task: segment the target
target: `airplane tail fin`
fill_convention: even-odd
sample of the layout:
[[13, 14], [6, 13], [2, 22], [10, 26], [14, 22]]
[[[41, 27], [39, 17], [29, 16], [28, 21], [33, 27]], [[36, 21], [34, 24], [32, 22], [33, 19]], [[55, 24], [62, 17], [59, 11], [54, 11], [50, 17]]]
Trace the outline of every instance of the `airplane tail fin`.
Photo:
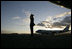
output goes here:
[[65, 29], [63, 30], [65, 31], [69, 31], [69, 26], [71, 25], [67, 25]]

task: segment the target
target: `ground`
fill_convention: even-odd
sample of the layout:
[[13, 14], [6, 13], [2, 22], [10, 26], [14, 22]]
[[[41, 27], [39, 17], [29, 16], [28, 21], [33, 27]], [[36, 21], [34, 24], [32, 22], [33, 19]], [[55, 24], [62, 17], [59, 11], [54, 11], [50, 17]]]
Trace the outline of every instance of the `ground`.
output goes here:
[[56, 35], [52, 35], [48, 36], [50, 35], [44, 35], [36, 34], [35, 33], [33, 37], [30, 36], [30, 34], [1, 34], [1, 47], [4, 48], [71, 48], [71, 34], [66, 34], [60, 35], [54, 36]]

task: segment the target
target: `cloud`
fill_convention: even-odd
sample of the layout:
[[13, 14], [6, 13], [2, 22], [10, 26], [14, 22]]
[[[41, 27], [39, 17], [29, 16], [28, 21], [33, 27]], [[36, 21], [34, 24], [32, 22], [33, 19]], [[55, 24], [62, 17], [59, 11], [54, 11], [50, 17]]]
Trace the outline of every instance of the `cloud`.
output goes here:
[[22, 18], [18, 16], [16, 16], [12, 18], [13, 20], [20, 19]]
[[[14, 20], [16, 23], [14, 23], [15, 25], [22, 26], [26, 27], [29, 26], [30, 23], [30, 14], [32, 13], [29, 11], [28, 10], [22, 10], [23, 14], [26, 14], [24, 15], [25, 17], [23, 18], [19, 16], [12, 17], [12, 22]], [[25, 15], [26, 15], [26, 16]], [[16, 20], [17, 20], [17, 21]]]
[[31, 18], [27, 17], [23, 19], [22, 18], [22, 22], [24, 22], [29, 24], [30, 23], [30, 19]]
[[28, 25], [30, 22], [30, 14], [31, 14], [30, 10], [23, 9], [22, 11], [25, 15], [26, 17], [21, 19], [21, 20], [23, 24], [21, 25], [25, 24], [23, 25]]
[[55, 22], [54, 21], [53, 26], [66, 26], [66, 24], [59, 22]]
[[21, 26], [25, 26], [23, 27], [29, 26], [30, 22], [30, 20], [27, 16], [26, 18], [23, 18], [19, 20], [21, 22], [17, 23], [16, 24], [16, 25]]
[[58, 26], [59, 27], [69, 25], [71, 25], [71, 16], [69, 16], [65, 17], [62, 21], [58, 22], [54, 22], [53, 25], [54, 26]]
[[61, 17], [63, 17], [67, 15], [71, 15], [71, 12], [65, 12], [61, 14], [55, 16], [56, 18]]
[[61, 22], [62, 23], [69, 25], [71, 24], [71, 16], [68, 16], [64, 18]]
[[48, 16], [45, 21], [47, 21], [51, 23], [58, 22], [62, 21], [65, 17], [71, 15], [71, 11], [69, 12], [64, 12], [64, 13], [53, 16]]
[[28, 17], [29, 17], [31, 13], [29, 11], [25, 11], [25, 15]]
[[31, 12], [28, 10], [22, 9], [24, 10], [22, 10], [24, 14], [28, 17], [30, 16]]
[[23, 18], [18, 16], [14, 17], [12, 19], [13, 22], [13, 20], [17, 23], [12, 23], [17, 26], [21, 26], [28, 27], [30, 23], [30, 18], [28, 17]]
[[53, 17], [52, 16], [48, 16], [45, 21], [52, 22], [53, 21]]
[[71, 16], [68, 15], [71, 15], [71, 12], [64, 12], [64, 13], [54, 16], [48, 16], [45, 21], [40, 22], [39, 25], [39, 26], [43, 26], [49, 28], [55, 27], [58, 28], [63, 28], [63, 26], [70, 25], [71, 25]]
[[38, 23], [37, 26], [46, 26], [42, 23]]
[[52, 24], [47, 21], [42, 21], [42, 22], [37, 24], [37, 26], [47, 27], [45, 28], [49, 27], [47, 28], [53, 27], [50, 25]]

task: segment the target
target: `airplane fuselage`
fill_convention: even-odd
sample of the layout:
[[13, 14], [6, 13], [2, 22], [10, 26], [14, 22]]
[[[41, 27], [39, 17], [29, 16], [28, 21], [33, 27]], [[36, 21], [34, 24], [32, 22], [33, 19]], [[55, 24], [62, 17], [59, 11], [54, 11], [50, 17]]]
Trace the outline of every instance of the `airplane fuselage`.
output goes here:
[[37, 30], [36, 33], [45, 34], [50, 34], [51, 33], [52, 34], [57, 33], [61, 33], [69, 31], [69, 25], [67, 25], [65, 29], [64, 27], [64, 30]]

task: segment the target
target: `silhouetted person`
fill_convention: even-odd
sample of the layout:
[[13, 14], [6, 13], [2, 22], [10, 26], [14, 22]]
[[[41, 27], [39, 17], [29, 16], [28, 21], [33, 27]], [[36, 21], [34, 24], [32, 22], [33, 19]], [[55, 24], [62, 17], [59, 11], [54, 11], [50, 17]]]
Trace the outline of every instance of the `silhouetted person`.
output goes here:
[[30, 24], [31, 36], [33, 36], [33, 27], [35, 24], [34, 25], [34, 20], [33, 16], [35, 15], [31, 14], [30, 17]]

